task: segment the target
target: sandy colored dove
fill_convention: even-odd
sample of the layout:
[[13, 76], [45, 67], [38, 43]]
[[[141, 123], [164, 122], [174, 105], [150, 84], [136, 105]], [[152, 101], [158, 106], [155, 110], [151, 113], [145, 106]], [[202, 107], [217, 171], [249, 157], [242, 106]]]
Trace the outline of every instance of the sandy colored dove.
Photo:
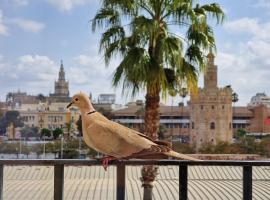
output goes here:
[[68, 108], [73, 105], [79, 108], [81, 113], [82, 121], [82, 128], [83, 136], [84, 140], [88, 146], [108, 156], [102, 159], [105, 170], [109, 161], [115, 159], [142, 158], [160, 158], [173, 157], [178, 159], [191, 160], [198, 160], [194, 158], [183, 154], [175, 152], [165, 142], [159, 141], [154, 141], [149, 138], [143, 134], [134, 130], [117, 123], [109, 120], [104, 116], [98, 112], [96, 112], [91, 103], [87, 95], [80, 93], [73, 95], [71, 103], [66, 107]]

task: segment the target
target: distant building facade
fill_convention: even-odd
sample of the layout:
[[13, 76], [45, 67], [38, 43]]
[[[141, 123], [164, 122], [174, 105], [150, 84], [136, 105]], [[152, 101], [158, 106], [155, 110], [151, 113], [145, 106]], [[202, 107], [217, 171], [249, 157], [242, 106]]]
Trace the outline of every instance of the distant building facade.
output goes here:
[[38, 100], [37, 96], [33, 95], [29, 95], [25, 92], [21, 92], [19, 89], [17, 92], [9, 92], [6, 96], [6, 106], [10, 109], [15, 109], [19, 108], [22, 104], [33, 104], [38, 103], [39, 100]]
[[[180, 106], [170, 106], [160, 105], [160, 124], [166, 128], [164, 135], [166, 139], [171, 139], [175, 141], [191, 142], [191, 138], [192, 126], [190, 106], [181, 106], [181, 103]], [[270, 134], [270, 108], [268, 108], [264, 105], [253, 107], [232, 107], [232, 118], [230, 119], [232, 122], [232, 134], [237, 132], [237, 130], [241, 129], [245, 130], [249, 133], [254, 134]], [[117, 110], [113, 111], [114, 121], [143, 132], [144, 120], [144, 105], [129, 104], [127, 108]], [[212, 138], [209, 138], [211, 143]], [[199, 130], [198, 134], [201, 132]]]
[[18, 110], [22, 119], [22, 120], [26, 126], [33, 127], [38, 127], [39, 129], [46, 128], [52, 130], [56, 129], [57, 128], [62, 128], [65, 132], [69, 131], [67, 129], [68, 124], [70, 124], [71, 129], [76, 130], [76, 123], [79, 118], [79, 113], [78, 109], [73, 108], [69, 110], [65, 108], [67, 107], [65, 102], [61, 103], [50, 103], [46, 102], [46, 103], [33, 104], [30, 108], [28, 105], [27, 109], [22, 109]]

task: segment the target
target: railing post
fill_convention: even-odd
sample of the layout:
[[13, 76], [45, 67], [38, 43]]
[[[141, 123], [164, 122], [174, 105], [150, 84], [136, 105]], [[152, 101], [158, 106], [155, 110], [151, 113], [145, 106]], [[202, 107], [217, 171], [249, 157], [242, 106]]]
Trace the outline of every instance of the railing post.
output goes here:
[[179, 168], [179, 200], [187, 200], [188, 192], [188, 166], [186, 165], [181, 165], [180, 163]]
[[117, 194], [116, 192], [117, 198], [115, 199], [120, 200], [124, 200], [125, 198], [125, 165], [120, 163], [120, 164], [117, 165]]
[[252, 166], [243, 166], [243, 200], [252, 200]]
[[60, 165], [54, 165], [54, 200], [63, 200], [64, 198], [63, 199], [64, 189], [64, 165], [62, 164]]
[[3, 182], [4, 176], [3, 178], [4, 174], [4, 166], [2, 165], [0, 165], [0, 200], [3, 200]]

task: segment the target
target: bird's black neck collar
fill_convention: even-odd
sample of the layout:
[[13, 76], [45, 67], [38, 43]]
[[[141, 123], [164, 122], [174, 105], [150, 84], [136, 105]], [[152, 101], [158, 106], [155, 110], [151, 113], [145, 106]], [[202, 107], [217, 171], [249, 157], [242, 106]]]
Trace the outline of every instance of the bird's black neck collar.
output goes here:
[[95, 111], [91, 111], [86, 114], [89, 115], [95, 113], [97, 111], [93, 110]]

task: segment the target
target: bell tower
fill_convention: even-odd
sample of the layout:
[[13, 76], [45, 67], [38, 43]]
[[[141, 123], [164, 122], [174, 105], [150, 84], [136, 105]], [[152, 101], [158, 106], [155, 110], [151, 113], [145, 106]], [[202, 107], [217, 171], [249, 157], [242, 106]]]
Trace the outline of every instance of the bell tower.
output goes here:
[[55, 92], [52, 94], [50, 94], [50, 97], [52, 97], [57, 101], [62, 102], [69, 101], [69, 82], [65, 80], [65, 74], [63, 62], [61, 59], [60, 69], [58, 75], [58, 79], [59, 80], [55, 81]]
[[207, 57], [208, 59], [208, 66], [205, 73], [204, 78], [204, 88], [217, 88], [217, 67], [214, 62], [215, 58], [216, 57], [212, 54], [214, 53], [209, 53]]

